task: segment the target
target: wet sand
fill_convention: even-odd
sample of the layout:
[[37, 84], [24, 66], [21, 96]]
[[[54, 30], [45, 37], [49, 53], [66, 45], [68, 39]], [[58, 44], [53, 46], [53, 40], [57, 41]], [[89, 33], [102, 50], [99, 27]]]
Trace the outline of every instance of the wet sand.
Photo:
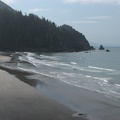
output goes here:
[[78, 117], [73, 117], [73, 115], [74, 111], [73, 111], [62, 104], [52, 99], [45, 96], [39, 92], [34, 88], [23, 82], [22, 82], [19, 80], [13, 75], [9, 74], [6, 72], [2, 70], [0, 70], [0, 120], [84, 120]]
[[52, 98], [64, 104], [73, 110], [76, 111], [77, 114], [82, 114], [82, 115], [90, 120], [120, 120], [120, 99], [118, 99], [110, 98], [96, 92], [81, 88], [66, 84], [57, 80], [46, 76], [40, 75], [34, 75], [27, 77], [30, 79], [35, 79], [39, 80], [45, 84], [40, 85], [36, 85], [36, 89], [47, 96]]

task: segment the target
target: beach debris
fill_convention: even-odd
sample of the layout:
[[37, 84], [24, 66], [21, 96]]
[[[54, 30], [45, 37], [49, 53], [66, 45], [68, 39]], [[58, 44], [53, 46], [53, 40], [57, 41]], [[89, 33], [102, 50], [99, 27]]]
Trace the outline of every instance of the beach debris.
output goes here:
[[74, 117], [86, 118], [87, 116], [87, 114], [83, 113], [74, 113], [73, 116]]
[[79, 116], [84, 115], [83, 113], [80, 113], [78, 114]]

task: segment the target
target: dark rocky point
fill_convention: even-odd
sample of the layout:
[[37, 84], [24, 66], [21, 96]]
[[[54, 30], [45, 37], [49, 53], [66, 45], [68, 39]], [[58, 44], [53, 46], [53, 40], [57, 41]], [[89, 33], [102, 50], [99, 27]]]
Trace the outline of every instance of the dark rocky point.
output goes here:
[[111, 51], [107, 49], [106, 52], [110, 52]]
[[100, 45], [99, 51], [100, 50], [104, 50], [106, 49], [102, 46], [104, 45]]

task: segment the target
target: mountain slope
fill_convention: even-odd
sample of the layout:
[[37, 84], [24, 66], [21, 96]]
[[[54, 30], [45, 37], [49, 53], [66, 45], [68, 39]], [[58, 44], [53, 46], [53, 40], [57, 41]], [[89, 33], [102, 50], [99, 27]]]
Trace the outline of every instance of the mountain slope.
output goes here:
[[1, 7], [0, 14], [0, 50], [3, 51], [30, 51], [49, 52], [62, 52], [66, 51], [66, 52], [90, 50], [92, 48], [91, 47], [89, 43], [86, 39], [84, 35], [81, 33], [80, 33], [71, 27], [72, 26], [65, 25], [58, 27], [57, 27], [55, 23], [45, 19], [46, 18], [40, 18], [34, 14], [24, 15], [20, 12], [14, 11], [15, 12], [10, 12], [14, 10], [7, 5], [0, 1], [0, 9]]
[[13, 9], [9, 6], [3, 2], [1, 0], [0, 2], [0, 9], [8, 9], [10, 11], [14, 11], [14, 9]]

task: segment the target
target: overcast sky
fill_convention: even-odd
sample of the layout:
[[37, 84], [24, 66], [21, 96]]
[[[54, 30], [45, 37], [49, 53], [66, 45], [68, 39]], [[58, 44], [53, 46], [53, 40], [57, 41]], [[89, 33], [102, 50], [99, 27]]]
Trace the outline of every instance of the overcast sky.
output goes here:
[[84, 34], [89, 42], [92, 44], [90, 45], [94, 45], [93, 43], [100, 45], [101, 44], [105, 46], [107, 45], [110, 46], [120, 46], [120, 0], [1, 0], [11, 6], [13, 8], [17, 10], [21, 10], [24, 13], [33, 13], [39, 16], [40, 17], [44, 17], [54, 22], [58, 25], [61, 25], [66, 24], [70, 25], [78, 31]]

